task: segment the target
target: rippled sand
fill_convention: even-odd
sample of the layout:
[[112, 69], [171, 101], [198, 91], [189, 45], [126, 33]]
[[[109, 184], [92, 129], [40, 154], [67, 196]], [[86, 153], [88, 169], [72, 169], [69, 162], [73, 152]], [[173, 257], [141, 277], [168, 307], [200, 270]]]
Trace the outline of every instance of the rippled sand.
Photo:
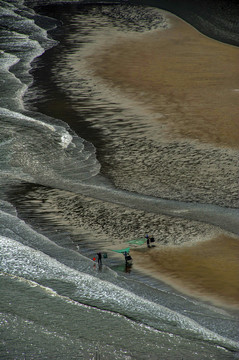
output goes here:
[[[76, 31], [70, 35], [68, 41], [73, 50], [64, 52], [55, 70], [57, 80], [66, 91], [72, 102], [74, 110], [82, 117], [85, 105], [92, 109], [84, 115], [92, 133], [98, 131], [99, 137], [104, 140], [104, 145], [97, 146], [97, 155], [102, 167], [102, 173], [119, 188], [147, 195], [182, 201], [209, 203], [229, 207], [238, 207], [238, 150], [236, 145], [238, 133], [236, 119], [238, 93], [237, 89], [238, 68], [237, 64], [238, 48], [209, 39], [175, 16], [166, 14], [170, 18], [171, 28], [141, 32], [123, 31], [109, 24], [105, 32], [105, 19], [101, 20], [100, 25], [85, 38], [82, 47], [82, 19], [77, 15], [74, 21]], [[88, 99], [89, 103], [82, 105], [82, 97]]]
[[202, 35], [191, 26], [172, 15], [167, 15], [171, 22], [171, 29], [161, 30], [138, 35], [122, 35], [110, 46], [104, 45], [97, 56], [88, 58], [89, 64], [93, 67], [95, 75], [106, 81], [111, 88], [117, 88], [124, 94], [139, 102], [142, 107], [140, 112], [154, 113], [155, 121], [159, 121], [167, 127], [167, 135], [173, 137], [196, 139], [208, 143], [235, 148], [239, 148], [239, 65], [239, 48], [213, 40]]
[[[172, 15], [166, 15], [170, 17], [171, 25], [170, 29], [141, 34], [137, 36], [133, 35], [121, 36], [110, 46], [104, 45], [97, 57], [88, 57], [89, 63], [94, 71], [94, 75], [102, 79], [110, 89], [119, 91], [119, 95], [128, 97], [137, 102], [140, 107], [140, 111], [153, 119], [155, 129], [159, 122], [164, 125], [165, 136], [169, 139], [190, 139], [220, 147], [239, 149], [239, 66], [239, 49], [235, 47], [213, 40], [202, 35], [191, 26]], [[192, 246], [174, 247], [163, 247], [151, 249], [146, 248], [132, 251], [135, 267], [167, 282], [185, 292], [221, 303], [239, 307], [239, 240], [225, 235], [221, 235], [208, 241], [203, 241]]]
[[[142, 33], [114, 33], [105, 40], [104, 33], [91, 39], [85, 49], [80, 46], [72, 53], [67, 53], [62, 65], [58, 67], [56, 72], [63, 88], [68, 84], [67, 90], [73, 100], [74, 108], [81, 114], [82, 106], [78, 101], [82, 91], [82, 77], [86, 77], [86, 83], [91, 84], [90, 99], [96, 109], [99, 104], [106, 109], [102, 116], [98, 110], [90, 119], [92, 126], [104, 131], [106, 142], [101, 162], [106, 176], [120, 188], [155, 196], [178, 200], [217, 204], [230, 207], [238, 207], [238, 158], [237, 153], [239, 142], [238, 122], [239, 72], [239, 49], [208, 38], [175, 16], [167, 14], [171, 23], [170, 29], [159, 30]], [[82, 227], [104, 252], [112, 246], [123, 248], [122, 239], [142, 237], [145, 231], [152, 231], [157, 241], [155, 249], [148, 249], [143, 246], [141, 250], [132, 251], [134, 262], [133, 267], [165, 281], [184, 292], [220, 303], [238, 306], [238, 239], [223, 234], [216, 238], [206, 224], [180, 221], [176, 218], [165, 218], [148, 213], [132, 213], [127, 209], [116, 208], [90, 200], [73, 199], [63, 195], [62, 199], [53, 199], [53, 204], [63, 212], [64, 221], [78, 231]], [[130, 117], [125, 111], [113, 112], [114, 102], [130, 110]], [[82, 34], [76, 32], [70, 39], [70, 44], [76, 44]], [[183, 242], [189, 242], [196, 245], [184, 246]], [[220, 229], [215, 229], [215, 233], [221, 233]], [[197, 242], [199, 238], [204, 239], [202, 243]]]

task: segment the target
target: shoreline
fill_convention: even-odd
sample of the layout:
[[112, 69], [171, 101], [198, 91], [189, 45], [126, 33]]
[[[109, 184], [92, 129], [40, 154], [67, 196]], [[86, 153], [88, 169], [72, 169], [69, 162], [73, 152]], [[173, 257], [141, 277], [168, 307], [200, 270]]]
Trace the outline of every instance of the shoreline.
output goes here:
[[[60, 190], [34, 187], [34, 189], [30, 188], [27, 198], [23, 195], [24, 200], [20, 200], [20, 206], [27, 209], [31, 208], [32, 214], [46, 222], [67, 230], [75, 236], [73, 242], [80, 250], [82, 246], [88, 248], [86, 253], [90, 254], [99, 251], [108, 252], [109, 262], [115, 257], [119, 263], [124, 264], [123, 257], [110, 252], [110, 250], [124, 248], [130, 246], [126, 240], [144, 237], [144, 229], [149, 229], [149, 235], [153, 234], [156, 240], [154, 248], [148, 249], [145, 244], [141, 246], [132, 245], [130, 252], [133, 259], [133, 265], [131, 269], [167, 284], [181, 293], [210, 303], [218, 307], [239, 311], [239, 237], [205, 224], [151, 213], [145, 214], [141, 211], [131, 210], [121, 205], [111, 204]], [[105, 260], [104, 264], [110, 267]]]
[[[106, 235], [106, 236], [110, 237], [107, 233], [107, 231], [105, 235], [104, 231], [102, 235], [101, 233], [100, 235], [102, 238]], [[170, 235], [174, 236], [177, 236], [177, 233], [175, 231], [175, 229], [173, 234]], [[99, 229], [99, 233], [103, 230]], [[69, 218], [71, 215], [69, 211], [69, 213]], [[204, 169], [205, 171], [209, 169]], [[97, 133], [95, 136], [97, 137]], [[137, 266], [136, 262], [135, 265], [136, 266]], [[165, 231], [167, 231], [166, 228]], [[147, 271], [146, 268], [145, 271]], [[89, 131], [90, 133], [90, 128]], [[65, 119], [64, 121], [66, 121]], [[68, 117], [68, 114], [67, 115]], [[72, 124], [71, 125], [72, 127]], [[73, 128], [74, 130], [74, 127]], [[63, 200], [64, 202], [64, 199]], [[149, 215], [150, 217], [150, 214]], [[94, 229], [94, 226], [93, 227]], [[152, 274], [151, 275], [152, 277]]]

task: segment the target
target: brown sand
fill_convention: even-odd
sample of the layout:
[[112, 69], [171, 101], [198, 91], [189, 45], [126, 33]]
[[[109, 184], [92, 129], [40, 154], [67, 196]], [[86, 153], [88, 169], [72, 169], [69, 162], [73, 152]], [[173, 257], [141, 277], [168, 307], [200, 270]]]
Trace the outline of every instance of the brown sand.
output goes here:
[[[101, 52], [97, 46], [93, 54], [86, 59], [88, 69], [106, 85], [106, 89], [111, 88], [113, 96], [119, 92], [120, 96], [136, 101], [147, 122], [151, 115], [150, 124], [155, 131], [156, 143], [160, 141], [158, 133], [165, 129], [167, 137], [196, 139], [202, 142], [235, 148], [239, 145], [238, 117], [239, 77], [239, 49], [205, 37], [183, 21], [174, 16], [169, 15], [173, 27], [167, 30], [152, 31], [144, 34], [120, 35], [104, 46], [100, 43]], [[182, 291], [209, 299], [219, 303], [224, 303], [239, 307], [238, 269], [238, 239], [222, 236], [220, 238], [187, 247], [157, 247], [153, 249], [133, 250], [132, 254], [134, 261], [134, 267], [173, 285]], [[214, 175], [218, 179], [219, 174], [217, 162], [209, 162], [209, 166], [198, 167], [193, 161], [190, 169], [196, 169], [195, 173], [185, 168], [185, 177], [203, 179], [202, 191], [207, 192], [207, 186], [212, 188], [211, 195], [214, 199], [218, 191], [210, 181]], [[102, 237], [102, 246], [105, 246], [105, 238], [112, 239], [109, 235], [109, 227], [105, 224], [96, 231], [94, 225], [99, 223], [90, 215], [88, 224], [85, 218], [87, 231], [93, 227], [94, 236]], [[116, 216], [110, 212], [107, 216], [112, 220], [114, 231], [117, 220], [124, 235], [129, 224], [129, 215], [121, 219], [118, 210]], [[78, 66], [80, 55], [70, 53], [68, 70], [65, 76], [65, 83], [71, 71], [71, 67], [75, 65], [75, 76], [82, 76]], [[170, 177], [166, 177], [157, 187], [174, 182], [179, 178], [176, 168], [170, 169]], [[153, 226], [158, 226], [159, 232], [163, 232], [162, 239], [168, 239], [171, 227], [164, 227], [156, 221]], [[226, 182], [221, 188], [230, 188], [228, 178], [232, 172], [228, 166], [221, 173]], [[183, 184], [187, 190], [192, 188], [182, 181], [177, 189], [178, 194], [183, 191]], [[169, 236], [179, 241], [179, 233], [175, 228]], [[78, 82], [76, 87], [73, 86], [73, 95], [77, 96]], [[72, 213], [64, 212], [72, 222]], [[201, 186], [200, 182], [193, 187], [193, 191]], [[138, 233], [141, 223], [133, 230]], [[79, 212], [76, 217], [79, 228]], [[133, 220], [131, 226], [140, 223]], [[148, 188], [153, 188], [147, 179]], [[183, 237], [187, 239], [186, 228]], [[165, 163], [161, 170], [165, 173]], [[124, 160], [127, 155], [124, 147]], [[211, 173], [211, 164], [215, 164]], [[119, 177], [119, 168], [115, 175]], [[202, 193], [196, 199], [202, 199]], [[158, 126], [162, 121], [165, 126]], [[117, 246], [115, 239], [113, 245]], [[169, 166], [175, 166], [176, 162]], [[124, 177], [122, 183], [126, 182]]]
[[219, 42], [202, 35], [191, 26], [175, 16], [167, 14], [170, 19], [172, 25], [170, 29], [156, 31], [142, 34], [119, 36], [112, 45], [104, 46], [102, 51], [95, 56], [90, 56], [87, 60], [95, 75], [106, 81], [107, 85], [117, 89], [132, 99], [140, 102], [142, 106], [142, 112], [147, 109], [148, 113], [156, 114], [156, 121], [162, 121], [168, 128], [167, 136], [196, 139], [203, 142], [234, 148], [239, 148], [239, 48]]
[[[171, 22], [171, 28], [138, 35], [122, 35], [115, 39], [115, 42], [98, 49], [97, 56], [90, 56], [88, 65], [93, 69], [94, 75], [106, 82], [106, 86], [139, 103], [142, 112], [149, 118], [152, 113], [156, 128], [159, 122], [163, 123], [167, 129], [165, 135], [170, 138], [185, 138], [225, 147], [239, 149], [239, 48], [210, 39], [201, 34], [192, 27], [173, 15], [168, 15]], [[160, 246], [150, 249], [144, 248], [131, 251], [134, 261], [134, 267], [166, 282], [186, 293], [204, 298], [213, 302], [239, 308], [239, 239], [224, 235], [192, 245], [166, 247]]]
[[141, 271], [147, 272], [150, 275], [165, 281], [183, 292], [210, 300], [214, 303], [218, 304], [231, 306], [239, 309], [239, 239], [225, 235], [221, 235], [211, 240], [199, 242], [193, 245], [186, 245], [179, 247], [157, 247], [149, 249], [141, 247], [130, 252], [134, 261], [134, 267]]

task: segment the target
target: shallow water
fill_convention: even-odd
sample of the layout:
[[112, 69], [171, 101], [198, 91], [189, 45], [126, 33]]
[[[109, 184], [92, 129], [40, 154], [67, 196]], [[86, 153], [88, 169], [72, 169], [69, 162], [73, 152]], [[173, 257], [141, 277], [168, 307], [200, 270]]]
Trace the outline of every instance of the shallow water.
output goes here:
[[229, 236], [222, 235], [213, 239], [179, 247], [159, 247], [159, 249], [150, 249], [146, 253], [145, 249], [136, 249], [132, 254], [134, 261], [134, 267], [137, 263], [137, 269], [143, 267], [156, 277], [163, 279], [170, 283], [178, 289], [192, 295], [193, 294], [203, 299], [213, 298], [214, 303], [218, 304], [223, 303], [225, 305], [238, 307], [239, 301], [239, 292], [238, 283], [239, 269], [238, 265], [239, 247], [238, 238], [234, 238]]
[[[237, 311], [223, 309], [184, 295], [164, 283], [141, 274], [134, 270], [126, 274], [119, 269], [125, 265], [121, 259], [109, 256], [100, 271], [91, 259], [101, 245], [112, 244], [111, 234], [117, 225], [119, 229], [123, 217], [128, 235], [136, 233], [134, 219], [144, 232], [147, 219], [153, 218], [155, 231], [160, 223], [173, 230], [166, 240], [173, 243], [174, 234], [181, 228], [179, 243], [183, 241], [184, 228], [192, 241], [204, 231], [204, 237], [218, 231], [211, 225], [193, 223], [193, 219], [178, 219], [169, 216], [186, 209], [177, 207], [180, 203], [161, 203], [169, 214], [162, 215], [159, 207], [161, 199], [147, 199], [157, 213], [153, 215], [142, 207], [146, 198], [114, 189], [111, 182], [102, 177], [96, 177], [100, 170], [101, 158], [105, 161], [102, 171], [105, 176], [111, 165], [111, 159], [106, 157], [108, 149], [104, 124], [102, 130], [88, 124], [99, 115], [103, 117], [118, 111], [114, 106], [109, 114], [103, 99], [93, 108], [82, 89], [82, 111], [81, 115], [71, 108], [71, 102], [62, 89], [55, 98], [54, 86], [46, 82], [48, 75], [40, 75], [46, 88], [40, 86], [40, 79], [26, 94], [23, 107], [23, 94], [32, 82], [30, 62], [56, 43], [48, 37], [46, 31], [60, 23], [48, 18], [36, 17], [32, 10], [17, 2], [1, 2], [2, 23], [9, 30], [1, 32], [2, 49], [1, 56], [1, 120], [1, 206], [0, 215], [1, 277], [1, 339], [0, 356], [5, 359], [56, 359], [60, 358], [69, 359], [154, 359], [162, 358], [169, 359], [234, 359], [238, 351], [238, 315]], [[152, 22], [154, 10], [142, 11], [140, 30]], [[237, 225], [233, 218], [236, 209], [231, 209], [223, 215], [225, 226]], [[121, 27], [126, 32], [130, 14], [135, 14], [135, 9], [130, 9]], [[39, 59], [32, 64], [35, 76], [41, 74], [36, 69], [45, 63]], [[95, 141], [94, 145], [102, 144], [100, 156], [96, 158], [96, 149], [89, 141], [91, 136]], [[75, 133], [63, 120], [72, 116]], [[101, 11], [96, 7], [94, 11], [101, 27]], [[89, 14], [82, 7], [84, 22]], [[113, 238], [117, 246], [121, 232]], [[82, 128], [88, 137], [81, 137], [79, 133]], [[121, 7], [120, 16], [129, 8]], [[46, 110], [46, 104], [56, 104]], [[118, 119], [113, 130], [119, 128]], [[218, 207], [213, 207], [213, 213], [217, 213]], [[143, 132], [136, 125], [136, 132]], [[127, 134], [125, 125], [122, 133]], [[110, 198], [113, 204], [107, 206]], [[120, 23], [116, 16], [116, 26]], [[47, 15], [54, 15], [47, 10]], [[119, 212], [118, 226], [116, 219]]]

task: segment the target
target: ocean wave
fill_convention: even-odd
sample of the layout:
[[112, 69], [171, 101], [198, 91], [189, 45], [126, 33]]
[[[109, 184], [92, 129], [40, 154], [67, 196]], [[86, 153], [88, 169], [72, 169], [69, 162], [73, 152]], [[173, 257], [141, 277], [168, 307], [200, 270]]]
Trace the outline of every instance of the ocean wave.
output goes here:
[[91, 275], [74, 270], [63, 264], [57, 260], [42, 253], [19, 243], [6, 237], [1, 237], [0, 241], [1, 249], [1, 271], [5, 272], [9, 274], [21, 276], [29, 280], [38, 281], [50, 279], [61, 280], [70, 284], [75, 288], [74, 293], [75, 299], [84, 304], [116, 312], [135, 320], [140, 321], [158, 330], [187, 337], [204, 340], [231, 350], [239, 350], [239, 345], [237, 342], [224, 338], [213, 332], [201, 326], [191, 319], [167, 308], [161, 305], [153, 303], [105, 280], [101, 280]]
[[3, 156], [2, 160], [5, 171], [12, 172], [14, 177], [16, 174], [16, 170], [19, 169], [19, 178], [26, 181], [30, 178], [32, 182], [50, 185], [55, 184], [60, 187], [65, 186], [70, 189], [70, 183], [77, 183], [96, 175], [99, 171], [100, 165], [95, 156], [95, 150], [94, 146], [73, 134], [70, 134], [64, 126], [53, 125], [32, 117], [16, 112], [1, 108], [0, 113], [2, 120], [0, 127], [2, 128], [1, 134], [1, 148]]
[[1, 148], [2, 152], [1, 161], [2, 167], [1, 182], [12, 180], [37, 182], [50, 185], [63, 186], [64, 182], [78, 182], [93, 176], [99, 172], [100, 166], [96, 159], [94, 146], [69, 131], [68, 126], [55, 118], [52, 126], [50, 118], [42, 119], [41, 114], [24, 113], [23, 96], [33, 81], [30, 72], [32, 61], [50, 47], [58, 43], [47, 35], [47, 30], [54, 28], [58, 22], [50, 18], [37, 16], [33, 10], [22, 5], [22, 1], [9, 4], [2, 1], [1, 14], [1, 24], [2, 28], [0, 34], [1, 40], [0, 69], [2, 78], [0, 83], [1, 103], [0, 115], [2, 120], [1, 125]]

